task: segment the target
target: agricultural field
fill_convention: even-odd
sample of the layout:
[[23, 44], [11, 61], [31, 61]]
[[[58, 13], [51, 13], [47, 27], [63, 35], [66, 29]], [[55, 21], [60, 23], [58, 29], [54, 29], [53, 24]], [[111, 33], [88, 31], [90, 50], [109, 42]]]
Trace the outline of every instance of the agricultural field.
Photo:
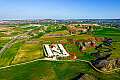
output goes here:
[[79, 73], [86, 73], [95, 77], [96, 79], [94, 80], [118, 80], [120, 79], [119, 76], [120, 73], [119, 72], [115, 72], [111, 74], [105, 74], [94, 71], [87, 63], [81, 62], [59, 62], [53, 61], [55, 62], [47, 61], [38, 61], [30, 63], [17, 66], [9, 68], [10, 69], [4, 69], [0, 70], [1, 74], [0, 72], [0, 79], [3, 80], [72, 80], [72, 79], [74, 80], [75, 77], [78, 76]]
[[[40, 37], [39, 40], [45, 44], [46, 43], [60, 43], [62, 41], [67, 42], [65, 34], [66, 35], [68, 35], [68, 31], [64, 30], [65, 31], [61, 31], [51, 32], [46, 34]], [[65, 36], [61, 36], [57, 37], [59, 36], [54, 36], [55, 33], [56, 35], [59, 34], [63, 34]], [[51, 34], [53, 34], [53, 36], [48, 36]]]
[[95, 59], [94, 58], [92, 55], [91, 57], [91, 54], [94, 50], [94, 48], [88, 48], [84, 51], [82, 51], [79, 49], [80, 48], [73, 44], [65, 44], [64, 46], [68, 53], [70, 53], [72, 56], [75, 52], [75, 54], [77, 57], [77, 59], [90, 61]]
[[0, 80], [120, 80], [120, 0], [0, 0]]
[[93, 32], [93, 35], [100, 37], [107, 37], [111, 38], [115, 41], [120, 41], [120, 37], [119, 39], [120, 34], [120, 30], [116, 28], [102, 28], [101, 30], [97, 30]]
[[98, 31], [95, 31], [94, 34], [94, 36], [101, 37], [108, 37], [113, 39], [113, 48], [114, 48], [112, 52], [113, 54], [112, 53], [111, 58], [119, 58], [120, 57], [119, 53], [120, 55], [120, 30], [115, 28], [104, 28]]
[[45, 57], [43, 55], [43, 51], [44, 50], [40, 49], [40, 45], [39, 41], [28, 41], [26, 42], [21, 46], [16, 55], [13, 61], [12, 60], [12, 64], [21, 63], [19, 62], [24, 62], [36, 59]]
[[13, 37], [23, 33], [24, 29], [23, 29], [19, 27], [9, 27], [9, 25], [5, 27], [0, 27], [0, 37]]
[[22, 44], [22, 42], [18, 42], [16, 43], [10, 48], [5, 51], [0, 57], [0, 66], [6, 66], [11, 65], [12, 60], [13, 60], [17, 53]]
[[8, 39], [6, 39], [0, 38], [0, 51], [2, 49], [4, 45], [10, 41], [11, 39], [6, 38]]
[[[42, 36], [41, 38], [40, 36], [41, 46], [43, 45], [41, 44], [54, 44], [59, 43], [63, 44], [63, 45], [68, 53], [71, 55], [76, 54], [77, 58], [78, 59], [85, 60], [89, 60], [90, 61], [94, 59], [94, 57], [90, 55], [94, 50], [95, 52], [95, 48], [91, 47], [87, 48], [85, 51], [81, 51], [78, 46], [76, 46], [73, 42], [69, 41], [72, 40], [70, 39], [75, 40], [88, 41], [90, 39], [94, 40], [96, 38], [94, 36], [86, 34], [76, 35], [78, 34], [70, 35], [68, 31], [64, 30], [65, 31], [61, 31], [51, 32]], [[57, 34], [55, 35], [60, 34], [65, 34], [65, 36], [49, 36], [49, 34], [53, 34], [51, 35]]]
[[83, 34], [79, 35], [71, 35], [66, 38], [71, 38], [77, 40], [83, 40], [94, 39], [95, 37], [91, 35], [86, 34]]
[[62, 31], [51, 32], [48, 34], [61, 34], [68, 35], [70, 33], [66, 30], [60, 30]]
[[[4, 53], [0, 53], [3, 55], [0, 55], [0, 66], [5, 66], [21, 62], [29, 61], [34, 59], [43, 57], [43, 54], [40, 53], [43, 53], [42, 48], [40, 50], [39, 43], [35, 43], [35, 45], [33, 41], [33, 44], [27, 43], [24, 42], [28, 39], [23, 39], [19, 40], [15, 40], [15, 43], [13, 40], [13, 42], [8, 44], [8, 46], [11, 44], [13, 44], [12, 47], [11, 47], [3, 52]], [[26, 30], [21, 29], [23, 28], [17, 27], [3, 27], [0, 29], [2, 33], [3, 31], [4, 33], [3, 32], [1, 36], [0, 34], [0, 49], [2, 49], [5, 44], [7, 44], [11, 39], [12, 41], [13, 37], [17, 35], [17, 36], [21, 34], [24, 34], [20, 36], [25, 36], [29, 37], [29, 35], [25, 34], [22, 33]], [[13, 33], [9, 33], [11, 34], [6, 36], [5, 34], [9, 32], [11, 32]], [[17, 57], [17, 61], [16, 59]], [[27, 54], [28, 53], [30, 54]], [[34, 54], [35, 53], [37, 54]]]
[[[113, 42], [113, 45], [115, 49], [112, 52], [115, 54], [111, 55], [115, 58], [119, 57], [117, 53], [116, 54], [116, 50], [119, 51], [119, 48], [116, 48], [120, 46], [116, 44], [120, 44], [118, 43], [119, 39], [118, 38], [119, 34], [119, 30], [118, 30], [114, 28], [110, 29], [112, 28], [104, 28], [98, 29], [100, 28], [96, 29], [97, 30], [92, 33], [94, 34], [86, 34], [76, 35], [78, 34], [70, 35], [70, 33], [66, 30], [56, 31], [47, 33], [42, 36], [38, 37], [40, 38], [34, 38], [39, 42], [38, 44], [34, 44], [34, 40], [32, 44], [32, 40], [31, 39], [31, 43], [24, 43], [24, 45], [22, 45], [16, 54], [15, 58], [12, 63], [12, 64], [28, 61], [39, 58], [42, 58], [43, 56], [43, 52], [42, 48], [43, 44], [52, 44], [59, 43], [63, 44], [63, 45], [69, 54], [73, 55], [73, 53], [75, 53], [77, 57], [77, 59], [85, 60], [89, 60], [90, 61], [94, 59], [94, 58], [95, 57], [91, 56], [91, 53], [95, 51], [95, 48], [93, 47], [86, 48], [86, 50], [85, 51], [81, 51], [78, 46], [77, 46], [68, 39], [76, 40], [87, 41], [91, 39], [94, 40], [96, 36], [97, 37], [108, 37], [112, 38], [113, 40], [117, 40], [117, 43], [115, 42]], [[57, 36], [58, 34], [62, 34], [62, 36]], [[112, 31], [112, 33], [114, 34], [110, 35]], [[104, 31], [104, 35], [103, 33]], [[109, 33], [109, 36], [108, 35]]]
[[[93, 69], [88, 63], [83, 62], [75, 61], [70, 58], [69, 59], [73, 61], [59, 61], [61, 62], [53, 61], [38, 61], [32, 62], [25, 64], [21, 64], [22, 63], [27, 62], [38, 59], [42, 59], [45, 57], [43, 53], [43, 44], [63, 44], [63, 45], [66, 50], [70, 55], [70, 57], [75, 54], [77, 58], [78, 59], [82, 60], [91, 61], [95, 60], [95, 57], [90, 55], [96, 51], [95, 48], [96, 47], [86, 47], [86, 50], [80, 50], [80, 47], [75, 44], [75, 41], [88, 41], [95, 40], [95, 38], [101, 38], [108, 37], [113, 39], [113, 43], [112, 45], [114, 49], [112, 50], [112, 54], [110, 58], [118, 58], [120, 57], [119, 53], [120, 49], [119, 50], [120, 44], [120, 38], [119, 40], [120, 33], [118, 29], [112, 28], [100, 28], [102, 29], [97, 29], [91, 33], [87, 34], [72, 34], [72, 35], [67, 31], [69, 30], [61, 30], [50, 32], [52, 31], [48, 32], [46, 30], [46, 33], [40, 32], [42, 34], [32, 38], [26, 39], [21, 42], [19, 42], [17, 41], [11, 48], [7, 49], [0, 59], [0, 65], [1, 67], [11, 65], [20, 64], [20, 65], [9, 68], [3, 69], [0, 70], [0, 79], [3, 80], [42, 80], [40, 79], [47, 80], [74, 80], [75, 77], [80, 73], [86, 73], [95, 77], [96, 79], [97, 80], [118, 80], [120, 79], [119, 76], [120, 72], [119, 71], [113, 72], [114, 73], [108, 75], [106, 74], [100, 73], [94, 70]], [[35, 34], [39, 33], [40, 28], [41, 29], [39, 26], [39, 30], [38, 29], [37, 31], [35, 27], [33, 27], [34, 30], [30, 33]], [[7, 39], [5, 42], [1, 40], [2, 46], [6, 43], [7, 43]], [[98, 46], [101, 42], [96, 42]], [[7, 77], [4, 75], [7, 74]], [[25, 36], [29, 36], [29, 33], [28, 35]], [[26, 27], [26, 29], [25, 32], [27, 29]], [[104, 35], [103, 33], [104, 31]]]

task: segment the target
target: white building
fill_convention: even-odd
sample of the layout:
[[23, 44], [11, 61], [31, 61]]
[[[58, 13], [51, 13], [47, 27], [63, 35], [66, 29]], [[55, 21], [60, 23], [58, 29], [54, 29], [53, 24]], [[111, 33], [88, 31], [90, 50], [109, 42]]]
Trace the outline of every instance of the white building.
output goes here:
[[68, 57], [69, 56], [69, 52], [68, 54], [67, 52], [64, 48], [62, 44], [50, 44], [52, 45], [48, 44], [44, 44], [43, 47], [44, 52], [45, 56], [51, 58], [64, 57]]

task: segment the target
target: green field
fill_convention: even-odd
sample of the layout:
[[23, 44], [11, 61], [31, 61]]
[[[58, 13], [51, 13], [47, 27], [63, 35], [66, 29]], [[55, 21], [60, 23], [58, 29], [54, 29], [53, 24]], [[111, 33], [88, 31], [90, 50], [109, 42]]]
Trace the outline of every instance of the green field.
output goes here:
[[80, 51], [79, 47], [75, 46], [77, 45], [71, 44], [65, 44], [64, 46], [68, 53], [75, 53], [78, 59], [82, 60], [86, 60], [90, 61], [94, 59], [94, 57], [90, 55], [94, 50], [94, 48], [88, 48], [84, 51]]
[[[84, 41], [88, 41], [88, 39], [94, 39], [94, 36], [86, 34], [79, 35], [75, 34], [73, 35], [69, 35], [67, 31], [65, 30], [63, 31], [61, 31], [51, 32], [42, 36], [40, 39], [41, 43], [40, 41], [41, 45], [39, 46], [42, 46], [42, 44], [52, 44], [53, 42], [53, 44], [65, 42], [66, 43], [64, 46], [68, 53], [70, 54], [75, 53], [78, 59], [85, 60], [89, 60], [90, 61], [94, 59], [94, 57], [93, 57], [89, 54], [95, 50], [93, 47], [90, 47], [88, 48], [84, 51], [80, 51], [79, 47], [77, 46], [72, 42], [67, 39], [79, 40]], [[57, 37], [51, 36], [53, 37], [47, 35], [49, 34], [67, 34], [67, 36]], [[69, 43], [71, 44], [66, 44], [68, 43]]]
[[0, 49], [2, 49], [4, 45], [10, 41], [10, 39], [4, 39], [0, 38]]
[[113, 49], [111, 58], [120, 58], [120, 30], [115, 28], [103, 28], [102, 30], [96, 31], [94, 33], [95, 36], [100, 37], [106, 37], [114, 39], [113, 40], [113, 48], [116, 48], [114, 49]]
[[[75, 78], [80, 73], [85, 73], [93, 76], [97, 79], [95, 80], [120, 80], [120, 71], [116, 71], [110, 74], [106, 74], [97, 72], [94, 70], [92, 68], [88, 63], [82, 62], [74, 62], [76, 61], [68, 62], [58, 62], [52, 61], [54, 62], [46, 61], [38, 61], [34, 62], [27, 64], [16, 66], [9, 68], [4, 69], [0, 69], [0, 80], [71, 80]], [[43, 36], [36, 40], [40, 41], [39, 42], [39, 44], [26, 44], [25, 42], [24, 46], [22, 43], [17, 43], [15, 44], [2, 55], [0, 59], [0, 66], [5, 66], [10, 65], [12, 61], [13, 61], [13, 63], [18, 63], [27, 61], [43, 57], [42, 50], [43, 52], [42, 48], [43, 44], [47, 44], [65, 42], [70, 42], [66, 39], [71, 38], [77, 40], [88, 40], [89, 38], [98, 37], [105, 37], [112, 38], [114, 42], [113, 43], [113, 47], [116, 49], [113, 49], [112, 53], [111, 58], [120, 58], [120, 31], [119, 29], [111, 28], [102, 28], [104, 29], [94, 31], [92, 35], [83, 34], [81, 35], [74, 35], [63, 37], [50, 37], [46, 35]], [[94, 48], [88, 48], [86, 51], [82, 52], [79, 49], [75, 44], [65, 44], [64, 46], [68, 53], [76, 53], [77, 57], [82, 60], [91, 60], [95, 58], [89, 55], [92, 53], [90, 52], [94, 52]], [[49, 34], [59, 34], [57, 33], [69, 34], [65, 31], [58, 31], [56, 32], [52, 32]], [[22, 58], [21, 56], [22, 54]], [[14, 61], [13, 60], [15, 60], [15, 62]]]
[[10, 48], [5, 51], [0, 57], [0, 66], [5, 66], [10, 65], [12, 61], [16, 55], [19, 48], [20, 48], [22, 44], [23, 43], [20, 42], [16, 43]]
[[119, 38], [120, 34], [120, 30], [115, 28], [104, 28], [102, 29], [98, 31], [99, 30], [94, 31], [94, 35], [100, 37], [107, 37], [111, 38], [115, 41], [120, 41], [120, 36]]
[[38, 43], [24, 43], [24, 45], [22, 45], [20, 49], [18, 51], [13, 61], [12, 60], [12, 64], [16, 64], [17, 63], [29, 61], [34, 59], [43, 58], [44, 57], [43, 54], [43, 50], [40, 49], [40, 44]]
[[96, 80], [120, 80], [120, 76], [119, 78], [120, 73], [118, 72], [110, 74], [107, 74], [99, 73], [93, 70], [87, 63], [81, 62], [57, 62], [41, 61], [37, 61], [35, 62], [23, 65], [18, 66], [5, 69], [0, 70], [0, 80], [70, 80], [74, 78], [80, 73], [86, 73], [90, 75], [92, 75], [96, 77]]

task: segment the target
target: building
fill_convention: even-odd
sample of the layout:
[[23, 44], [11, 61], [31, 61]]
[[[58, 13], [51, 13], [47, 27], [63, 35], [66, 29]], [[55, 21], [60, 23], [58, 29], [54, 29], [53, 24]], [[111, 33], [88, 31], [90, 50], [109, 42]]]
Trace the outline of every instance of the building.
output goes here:
[[46, 57], [51, 58], [65, 57], [68, 57], [69, 56], [69, 52], [68, 54], [67, 52], [64, 48], [62, 44], [44, 44], [43, 47], [44, 53]]

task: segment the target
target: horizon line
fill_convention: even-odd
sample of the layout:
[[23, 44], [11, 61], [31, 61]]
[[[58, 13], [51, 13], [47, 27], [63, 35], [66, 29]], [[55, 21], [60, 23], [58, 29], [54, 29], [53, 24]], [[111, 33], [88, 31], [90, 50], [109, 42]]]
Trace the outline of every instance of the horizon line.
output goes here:
[[96, 20], [99, 19], [97, 20], [104, 19], [109, 19], [107, 20], [112, 19], [120, 19], [120, 18], [58, 18], [60, 19], [52, 18], [35, 18], [31, 19], [27, 18], [29, 19], [0, 19], [0, 21], [11, 20], [43, 20], [47, 19], [56, 20], [75, 20], [80, 19], [78, 20], [89, 19], [87, 20], [92, 19]]

